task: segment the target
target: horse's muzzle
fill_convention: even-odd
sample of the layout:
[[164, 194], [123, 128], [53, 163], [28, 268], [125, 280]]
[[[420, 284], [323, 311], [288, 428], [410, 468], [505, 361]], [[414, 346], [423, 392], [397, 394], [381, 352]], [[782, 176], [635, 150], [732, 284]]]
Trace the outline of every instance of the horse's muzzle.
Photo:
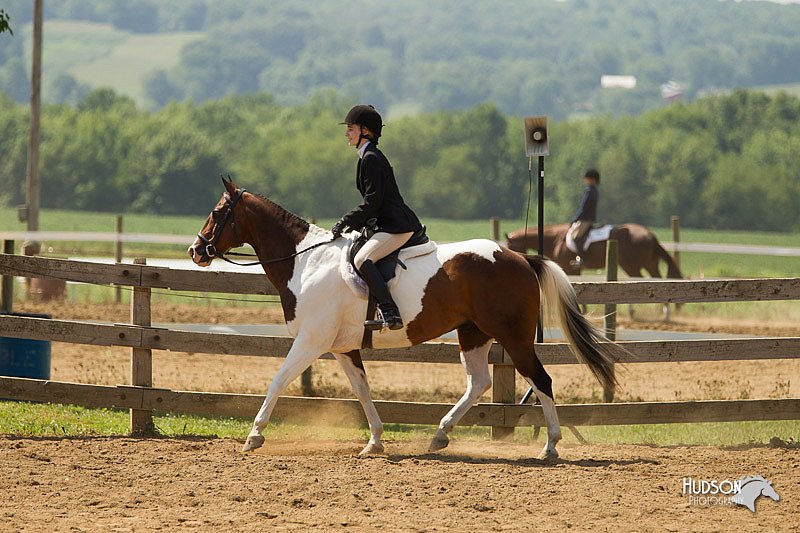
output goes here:
[[209, 254], [206, 246], [197, 238], [187, 250], [190, 257], [195, 264], [202, 267], [206, 267], [210, 265], [214, 256]]

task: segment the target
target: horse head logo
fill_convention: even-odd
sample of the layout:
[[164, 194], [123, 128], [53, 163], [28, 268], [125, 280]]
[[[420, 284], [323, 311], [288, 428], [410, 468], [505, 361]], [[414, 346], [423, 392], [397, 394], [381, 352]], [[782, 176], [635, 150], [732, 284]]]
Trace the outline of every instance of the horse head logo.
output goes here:
[[749, 476], [743, 478], [738, 481], [741, 487], [739, 493], [730, 498], [733, 503], [747, 507], [751, 512], [755, 512], [755, 503], [757, 498], [762, 495], [777, 501], [781, 498], [773, 487], [771, 482], [760, 476]]

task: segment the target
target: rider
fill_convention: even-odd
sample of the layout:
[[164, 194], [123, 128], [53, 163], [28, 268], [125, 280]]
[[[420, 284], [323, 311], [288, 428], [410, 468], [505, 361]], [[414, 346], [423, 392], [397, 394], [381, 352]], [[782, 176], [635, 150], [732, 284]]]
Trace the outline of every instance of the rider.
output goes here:
[[365, 226], [370, 219], [376, 219], [376, 231], [356, 254], [354, 262], [371, 293], [376, 298], [385, 328], [401, 329], [403, 324], [398, 308], [391, 295], [386, 283], [375, 264], [380, 260], [403, 246], [422, 225], [416, 215], [405, 203], [400, 193], [390, 163], [377, 146], [383, 125], [381, 115], [370, 105], [357, 105], [350, 110], [341, 124], [346, 124], [346, 137], [350, 146], [357, 150], [359, 157], [356, 174], [356, 185], [363, 198], [362, 203], [343, 216], [332, 228], [334, 237], [338, 237], [347, 227], [358, 230]]
[[577, 248], [577, 256], [573, 264], [579, 268], [583, 265], [581, 256], [585, 250], [584, 249], [585, 241], [592, 226], [596, 219], [597, 207], [599, 196], [598, 186], [600, 182], [600, 174], [596, 169], [592, 168], [585, 172], [584, 179], [584, 183], [586, 187], [578, 209], [572, 219], [572, 225], [569, 230]]

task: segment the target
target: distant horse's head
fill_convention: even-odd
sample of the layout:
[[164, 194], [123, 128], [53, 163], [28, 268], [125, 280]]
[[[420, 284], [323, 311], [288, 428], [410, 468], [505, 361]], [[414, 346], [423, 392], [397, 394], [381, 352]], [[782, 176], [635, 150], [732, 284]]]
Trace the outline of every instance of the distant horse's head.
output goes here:
[[222, 180], [225, 186], [226, 190], [209, 215], [203, 227], [194, 242], [188, 249], [188, 253], [196, 265], [205, 267], [210, 265], [214, 258], [227, 252], [231, 249], [243, 245], [237, 232], [236, 207], [245, 191], [241, 189], [228, 177], [227, 181], [223, 176]]
[[529, 248], [536, 248], [536, 234], [531, 232], [535, 231], [529, 229], [527, 233], [525, 229], [521, 229], [510, 233], [506, 233], [506, 246], [511, 250], [522, 253], [527, 253]]

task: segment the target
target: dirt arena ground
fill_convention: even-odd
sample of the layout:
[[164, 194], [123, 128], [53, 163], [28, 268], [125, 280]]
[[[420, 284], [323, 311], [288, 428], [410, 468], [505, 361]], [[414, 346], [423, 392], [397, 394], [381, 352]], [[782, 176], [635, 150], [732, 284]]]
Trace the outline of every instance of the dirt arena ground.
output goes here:
[[[620, 445], [560, 446], [561, 458], [551, 465], [534, 459], [541, 445], [454, 440], [450, 448], [438, 454], [426, 454], [427, 441], [386, 442], [386, 455], [362, 459], [355, 455], [364, 442], [270, 439], [256, 454], [240, 454], [241, 442], [229, 439], [38, 438], [0, 437], [0, 531], [251, 531], [264, 529], [282, 531], [541, 531], [800, 531], [800, 446], [776, 439], [768, 446], [714, 447], [667, 447]], [[800, 396], [800, 361], [629, 365], [620, 399], [656, 400]], [[179, 389], [263, 393], [281, 359], [156, 352], [154, 356], [155, 386]], [[463, 393], [464, 373], [457, 365], [407, 365], [398, 381], [396, 363], [366, 363], [375, 398], [451, 402]], [[52, 379], [104, 384], [127, 383], [130, 350], [53, 343]], [[743, 507], [697, 505], [682, 493], [682, 479], [736, 479], [757, 473], [772, 481], [781, 501], [759, 498], [755, 515]], [[550, 368], [558, 401], [576, 401], [597, 398], [601, 394], [586, 370], [574, 364]], [[55, 318], [98, 318], [126, 322], [126, 306], [38, 306], [19, 309], [51, 313]], [[321, 394], [352, 397], [345, 379], [333, 362], [320, 361], [314, 366], [315, 386]], [[211, 322], [258, 323], [280, 318], [278, 314], [245, 309], [210, 311]], [[155, 306], [154, 321], [196, 322], [197, 308]], [[738, 325], [689, 323], [670, 326], [682, 329], [725, 328], [748, 333]], [[774, 335], [794, 334], [779, 324], [749, 326]], [[288, 394], [299, 394], [299, 384], [294, 384]]]
[[[551, 465], [530, 458], [530, 447], [510, 444], [476, 444], [454, 442], [451, 448], [437, 455], [425, 454], [424, 443], [388, 443], [387, 455], [365, 458], [355, 456], [360, 443], [268, 441], [262, 452], [246, 455], [239, 452], [240, 443], [232, 440], [133, 439], [129, 438], [37, 439], [2, 437], [0, 443], [0, 531], [325, 531], [340, 530], [367, 531], [800, 531], [800, 449], [773, 447], [725, 449], [707, 447], [583, 446], [562, 449], [562, 459]], [[756, 472], [771, 480], [782, 500], [757, 499], [755, 514], [742, 506], [696, 505], [683, 492], [683, 479], [735, 479]]]

